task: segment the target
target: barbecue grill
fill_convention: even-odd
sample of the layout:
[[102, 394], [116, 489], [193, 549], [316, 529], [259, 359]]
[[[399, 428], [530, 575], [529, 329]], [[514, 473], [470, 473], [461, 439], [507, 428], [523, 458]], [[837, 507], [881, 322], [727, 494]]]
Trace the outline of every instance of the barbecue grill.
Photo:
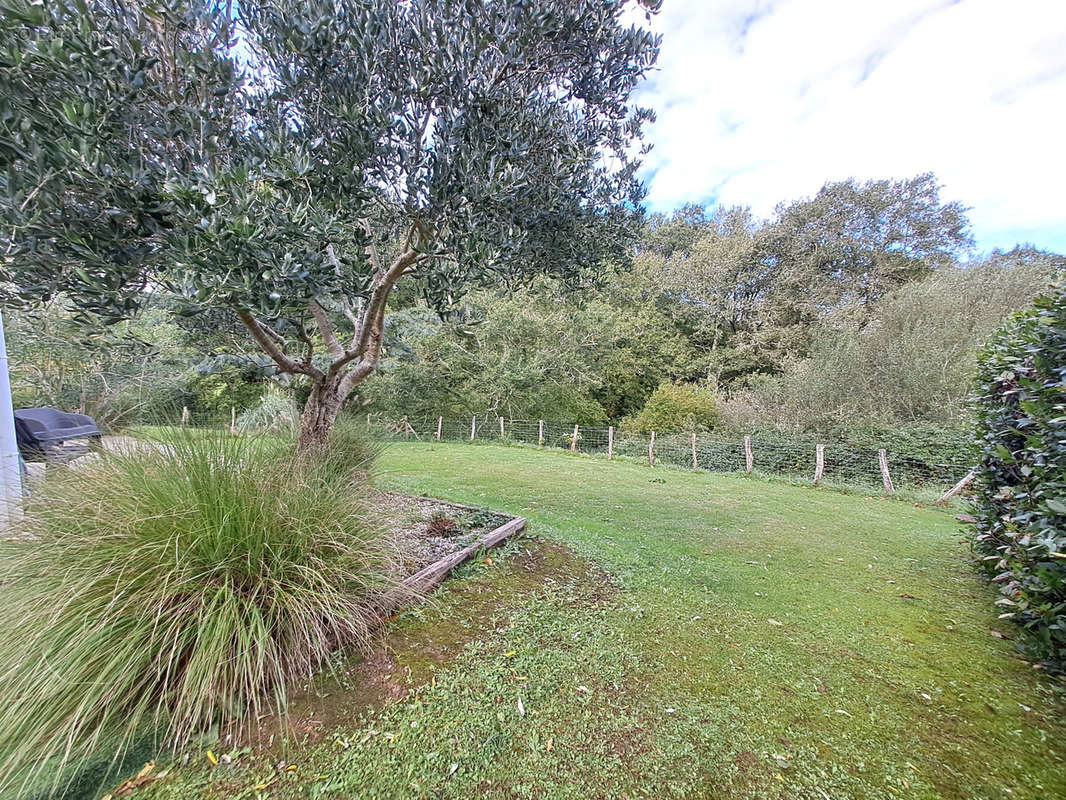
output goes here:
[[100, 440], [101, 432], [92, 418], [84, 414], [68, 413], [52, 408], [46, 407], [14, 410], [16, 438], [20, 455], [24, 461], [67, 462], [85, 453]]

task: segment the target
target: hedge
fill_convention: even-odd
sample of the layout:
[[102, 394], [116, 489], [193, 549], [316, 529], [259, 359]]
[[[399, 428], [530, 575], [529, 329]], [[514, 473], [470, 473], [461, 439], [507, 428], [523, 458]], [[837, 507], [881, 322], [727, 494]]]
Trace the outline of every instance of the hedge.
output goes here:
[[1002, 616], [1018, 623], [1025, 630], [1019, 646], [1027, 656], [1053, 672], [1066, 672], [1066, 284], [1060, 282], [1035, 301], [1034, 307], [1011, 318], [986, 347], [979, 360], [975, 405], [977, 442], [980, 452], [974, 513], [977, 523], [973, 546], [985, 571], [999, 587]]

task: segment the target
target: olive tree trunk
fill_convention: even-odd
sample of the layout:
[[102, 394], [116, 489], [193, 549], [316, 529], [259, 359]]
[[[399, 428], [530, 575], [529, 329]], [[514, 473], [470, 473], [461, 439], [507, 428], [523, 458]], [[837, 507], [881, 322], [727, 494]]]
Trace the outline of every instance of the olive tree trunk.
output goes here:
[[331, 381], [313, 383], [311, 392], [305, 404], [300, 418], [297, 445], [298, 453], [308, 453], [319, 450], [325, 446], [345, 399], [342, 395], [341, 388], [342, 379], [335, 379]]
[[[311, 453], [325, 446], [341, 409], [354, 388], [375, 371], [380, 361], [385, 312], [389, 293], [399, 278], [414, 272], [419, 261], [429, 257], [408, 248], [386, 266], [380, 263], [376, 249], [372, 246], [367, 249], [375, 270], [372, 293], [356, 310], [342, 297], [339, 305], [352, 328], [352, 338], [347, 345], [340, 340], [327, 311], [317, 299], [311, 299], [307, 309], [331, 358], [326, 370], [316, 366], [313, 359], [315, 347], [313, 338], [305, 329], [299, 337], [305, 346], [305, 356], [298, 358], [286, 352], [286, 339], [268, 325], [258, 320], [246, 309], [237, 309], [236, 314], [260, 347], [274, 360], [281, 372], [303, 375], [310, 379], [312, 388], [300, 419], [297, 452], [303, 454]], [[333, 258], [332, 250], [327, 247], [327, 253]]]

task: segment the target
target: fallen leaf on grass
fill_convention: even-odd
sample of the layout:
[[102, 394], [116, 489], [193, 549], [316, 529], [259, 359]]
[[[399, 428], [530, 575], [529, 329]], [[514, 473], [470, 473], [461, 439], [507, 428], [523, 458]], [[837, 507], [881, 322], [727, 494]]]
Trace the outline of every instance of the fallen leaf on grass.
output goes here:
[[548, 740], [546, 748], [546, 752], [551, 752], [553, 749], [554, 742], [554, 738], [553, 737]]
[[214, 753], [210, 749], [206, 753], [206, 758], [211, 765], [217, 766], [219, 762], [217, 758]]
[[785, 624], [772, 618], [768, 618], [767, 621], [770, 624], [776, 626], [782, 626]]
[[109, 798], [122, 797], [131, 793], [135, 790], [155, 780], [163, 774], [154, 777], [150, 775], [155, 766], [155, 761], [149, 761], [144, 766], [134, 777], [125, 781], [105, 796]]
[[521, 697], [519, 697], [517, 701], [517, 706], [519, 715], [524, 717], [525, 713], [525, 709]]

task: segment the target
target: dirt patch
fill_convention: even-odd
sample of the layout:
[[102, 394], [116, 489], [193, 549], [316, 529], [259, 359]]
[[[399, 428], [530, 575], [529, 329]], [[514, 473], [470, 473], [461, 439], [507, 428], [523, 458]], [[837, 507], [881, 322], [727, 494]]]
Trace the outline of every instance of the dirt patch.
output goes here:
[[526, 537], [505, 557], [488, 556], [476, 565], [474, 575], [443, 584], [448, 592], [445, 606], [411, 618], [394, 618], [395, 624], [386, 629], [370, 652], [340, 660], [311, 685], [292, 694], [289, 703], [289, 731], [284, 734], [276, 716], [261, 718], [258, 731], [240, 738], [272, 751], [284, 737], [295, 743], [310, 743], [340, 726], [348, 727], [369, 711], [403, 699], [414, 689], [429, 682], [436, 670], [457, 658], [467, 644], [507, 627], [510, 610], [530, 594], [544, 589], [576, 606], [588, 607], [612, 600], [618, 589], [608, 573], [562, 545]]

